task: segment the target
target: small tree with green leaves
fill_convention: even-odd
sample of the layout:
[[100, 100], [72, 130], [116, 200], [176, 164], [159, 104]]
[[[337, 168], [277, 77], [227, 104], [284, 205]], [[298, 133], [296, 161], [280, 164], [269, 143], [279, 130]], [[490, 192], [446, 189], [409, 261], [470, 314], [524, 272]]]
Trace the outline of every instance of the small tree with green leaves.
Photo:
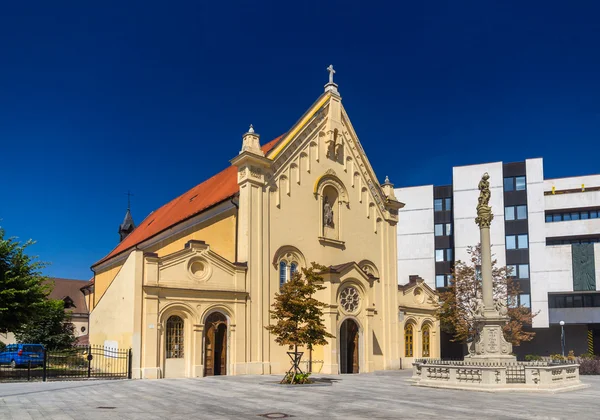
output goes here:
[[37, 311], [35, 315], [17, 330], [15, 332], [15, 337], [19, 343], [28, 343], [43, 344], [46, 349], [53, 350], [60, 350], [72, 347], [76, 340], [74, 332], [75, 328], [71, 322], [71, 317], [70, 313], [65, 313], [64, 308], [64, 304], [63, 300], [49, 299], [41, 303], [36, 305]]
[[32, 319], [38, 310], [38, 305], [44, 302], [50, 290], [46, 277], [42, 275], [41, 270], [48, 264], [37, 261], [37, 257], [29, 256], [26, 252], [27, 248], [36, 242], [29, 240], [22, 244], [15, 238], [5, 238], [5, 232], [0, 226], [0, 334], [18, 330], [22, 325]]
[[[313, 297], [316, 292], [325, 288], [321, 284], [323, 278], [318, 274], [327, 268], [312, 262], [311, 268], [303, 268], [302, 273], [296, 272], [289, 281], [282, 285], [280, 292], [275, 294], [275, 301], [270, 312], [272, 318], [276, 323], [265, 327], [268, 331], [276, 336], [275, 340], [279, 345], [286, 346], [294, 350], [294, 356], [298, 355], [298, 346], [304, 346], [311, 351], [315, 346], [328, 344], [327, 338], [335, 338], [325, 328], [322, 318], [323, 314], [322, 310], [326, 305]], [[299, 367], [300, 358], [296, 357], [291, 369], [281, 383], [307, 383], [308, 375], [303, 374]]]

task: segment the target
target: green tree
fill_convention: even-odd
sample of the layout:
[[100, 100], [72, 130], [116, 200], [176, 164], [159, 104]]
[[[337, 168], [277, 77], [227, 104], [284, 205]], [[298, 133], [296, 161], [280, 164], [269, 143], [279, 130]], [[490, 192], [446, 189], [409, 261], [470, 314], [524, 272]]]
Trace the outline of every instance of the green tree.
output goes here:
[[50, 290], [50, 286], [47, 283], [47, 278], [42, 275], [41, 270], [48, 265], [43, 262], [37, 261], [37, 257], [29, 256], [26, 252], [27, 248], [36, 242], [29, 240], [22, 245], [16, 238], [5, 238], [5, 231], [0, 226], [0, 333], [15, 331], [23, 324], [31, 319], [37, 311], [37, 305], [44, 302]]
[[[275, 340], [279, 345], [286, 346], [298, 353], [298, 346], [304, 346], [311, 351], [315, 345], [327, 345], [327, 338], [335, 338], [326, 330], [322, 319], [323, 313], [322, 308], [327, 306], [313, 297], [316, 292], [325, 288], [320, 283], [324, 280], [318, 273], [327, 268], [312, 262], [311, 267], [295, 273], [289, 281], [282, 285], [280, 292], [275, 294], [275, 301], [270, 312], [271, 318], [277, 322], [264, 328], [276, 336]], [[294, 373], [286, 376], [282, 382], [296, 383], [299, 373], [299, 358], [293, 367]]]
[[74, 326], [71, 322], [71, 314], [64, 311], [64, 302], [61, 300], [49, 299], [41, 303], [36, 305], [37, 309], [36, 315], [15, 331], [15, 337], [19, 343], [28, 343], [43, 344], [48, 350], [56, 350], [71, 347], [75, 342]]

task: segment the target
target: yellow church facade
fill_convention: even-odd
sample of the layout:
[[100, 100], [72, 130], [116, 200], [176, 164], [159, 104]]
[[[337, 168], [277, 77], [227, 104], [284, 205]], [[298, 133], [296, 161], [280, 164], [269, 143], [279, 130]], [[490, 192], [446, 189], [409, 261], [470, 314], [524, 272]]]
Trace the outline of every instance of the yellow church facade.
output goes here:
[[141, 224], [127, 234], [118, 246], [92, 267], [95, 274], [90, 291], [90, 343], [132, 349], [134, 378], [193, 377], [228, 374], [281, 374], [291, 367], [286, 347], [279, 346], [265, 327], [271, 323], [269, 311], [280, 286], [295, 272], [315, 262], [328, 267], [322, 274], [324, 289], [315, 297], [326, 304], [323, 318], [328, 331], [335, 336], [328, 344], [305, 352], [303, 368], [326, 374], [369, 372], [410, 367], [415, 357], [439, 357], [439, 324], [434, 315], [435, 293], [418, 277], [398, 287], [397, 230], [398, 211], [403, 205], [395, 196], [393, 186], [388, 180], [380, 185], [345, 111], [330, 67], [330, 80], [319, 98], [285, 135], [263, 145], [252, 127], [242, 138], [242, 149], [226, 169], [150, 214]]

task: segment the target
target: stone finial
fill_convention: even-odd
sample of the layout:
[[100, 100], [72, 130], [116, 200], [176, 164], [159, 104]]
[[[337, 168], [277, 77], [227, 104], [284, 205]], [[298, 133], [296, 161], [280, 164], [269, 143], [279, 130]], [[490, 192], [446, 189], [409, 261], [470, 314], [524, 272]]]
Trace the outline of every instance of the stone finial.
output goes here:
[[325, 92], [331, 92], [337, 95], [339, 95], [339, 93], [337, 89], [338, 85], [334, 83], [333, 78], [333, 76], [336, 72], [333, 67], [334, 66], [330, 64], [327, 70], [329, 73], [329, 81], [325, 86]]
[[251, 124], [248, 131], [243, 136], [242, 148], [239, 154], [246, 152], [250, 152], [257, 155], [264, 156], [264, 154], [261, 149], [260, 140], [260, 135], [256, 133], [252, 124]]
[[381, 185], [382, 190], [387, 197], [392, 199], [396, 199], [394, 190], [394, 186], [390, 181], [388, 176], [386, 176], [385, 179], [384, 183], [382, 184]]
[[486, 171], [483, 175], [479, 183], [478, 188], [480, 190], [480, 194], [478, 199], [477, 212], [477, 217], [475, 220], [476, 224], [478, 224], [480, 228], [489, 228], [493, 219], [492, 209], [489, 205], [489, 201], [491, 197], [489, 182], [489, 175]]

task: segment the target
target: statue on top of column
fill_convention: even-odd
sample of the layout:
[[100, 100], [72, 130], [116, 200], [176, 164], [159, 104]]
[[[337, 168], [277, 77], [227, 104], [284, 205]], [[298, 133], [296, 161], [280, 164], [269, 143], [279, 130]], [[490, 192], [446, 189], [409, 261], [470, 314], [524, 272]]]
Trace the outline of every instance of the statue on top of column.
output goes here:
[[478, 199], [477, 212], [477, 217], [475, 221], [481, 228], [485, 227], [489, 228], [492, 220], [493, 220], [493, 215], [489, 203], [491, 196], [489, 180], [489, 175], [486, 171], [483, 175], [479, 183], [478, 188], [480, 190], [480, 194]]

